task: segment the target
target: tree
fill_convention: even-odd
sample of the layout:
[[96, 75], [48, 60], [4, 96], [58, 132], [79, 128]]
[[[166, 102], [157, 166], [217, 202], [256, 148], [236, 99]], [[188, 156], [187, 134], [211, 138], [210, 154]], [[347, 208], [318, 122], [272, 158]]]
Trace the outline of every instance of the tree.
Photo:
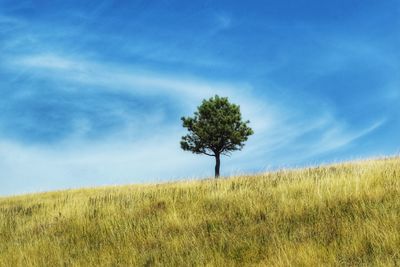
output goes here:
[[220, 97], [217, 95], [209, 100], [204, 99], [196, 112], [194, 113], [194, 117], [182, 117], [183, 125], [189, 132], [187, 135], [183, 136], [180, 143], [183, 150], [198, 154], [203, 154], [214, 157], [216, 161], [215, 168], [215, 178], [218, 178], [220, 174], [220, 155], [230, 155], [232, 151], [241, 150], [249, 136], [253, 134], [253, 130], [247, 126], [250, 121], [242, 121], [240, 106], [230, 103], [226, 97]]

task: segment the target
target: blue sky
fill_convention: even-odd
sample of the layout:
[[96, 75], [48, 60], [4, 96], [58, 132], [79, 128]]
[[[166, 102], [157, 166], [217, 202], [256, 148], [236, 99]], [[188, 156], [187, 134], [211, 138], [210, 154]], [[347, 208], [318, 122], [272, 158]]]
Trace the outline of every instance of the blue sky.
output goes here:
[[222, 159], [222, 175], [228, 175], [386, 155], [398, 154], [400, 149], [400, 0], [350, 0], [320, 1], [313, 0], [217, 1], [0, 1], [0, 195], [7, 195], [70, 188], [120, 184], [154, 182], [212, 176], [213, 158], [191, 154], [180, 150], [179, 141], [184, 132], [179, 117], [191, 115], [201, 100], [219, 94], [240, 105], [244, 118], [249, 119], [255, 132], [242, 151]]

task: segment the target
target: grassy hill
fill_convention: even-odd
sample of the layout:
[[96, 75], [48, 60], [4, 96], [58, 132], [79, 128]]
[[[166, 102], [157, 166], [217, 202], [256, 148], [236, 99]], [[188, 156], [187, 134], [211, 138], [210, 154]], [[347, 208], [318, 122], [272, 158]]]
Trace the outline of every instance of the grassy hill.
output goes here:
[[156, 185], [144, 185], [75, 190], [20, 196], [0, 199], [0, 266], [152, 266], [156, 265], [171, 266], [233, 266], [254, 265], [281, 266], [362, 265], [391, 266], [400, 265], [400, 158], [358, 162], [308, 169], [285, 171], [226, 179], [182, 182]]

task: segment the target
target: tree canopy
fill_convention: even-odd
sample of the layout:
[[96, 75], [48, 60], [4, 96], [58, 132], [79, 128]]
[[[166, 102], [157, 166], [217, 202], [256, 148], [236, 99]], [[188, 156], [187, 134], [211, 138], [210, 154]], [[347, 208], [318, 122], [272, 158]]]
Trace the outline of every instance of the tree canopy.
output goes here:
[[187, 135], [183, 136], [180, 144], [182, 149], [188, 151], [198, 154], [203, 154], [216, 157], [215, 177], [219, 177], [220, 161], [220, 155], [230, 155], [231, 152], [242, 149], [249, 136], [253, 134], [253, 130], [248, 125], [250, 121], [243, 121], [239, 106], [235, 104], [230, 103], [226, 97], [220, 97], [217, 95], [207, 100], [203, 100], [201, 105], [197, 109], [193, 117], [182, 117], [183, 126], [190, 132]]

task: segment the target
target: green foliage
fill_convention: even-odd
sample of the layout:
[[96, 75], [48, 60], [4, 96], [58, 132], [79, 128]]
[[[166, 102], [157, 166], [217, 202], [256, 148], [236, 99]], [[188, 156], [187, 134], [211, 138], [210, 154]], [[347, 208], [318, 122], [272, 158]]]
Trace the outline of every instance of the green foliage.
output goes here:
[[240, 107], [229, 102], [227, 98], [216, 96], [208, 100], [204, 100], [192, 117], [182, 117], [183, 127], [188, 128], [189, 134], [183, 136], [180, 144], [182, 149], [188, 151], [198, 154], [203, 154], [215, 157], [216, 162], [215, 169], [215, 177], [219, 177], [220, 167], [220, 155], [228, 155], [233, 151], [242, 149], [249, 136], [253, 134], [253, 130], [248, 125], [249, 121], [242, 121]]
[[343, 164], [318, 168], [278, 172], [216, 180], [191, 181], [153, 185], [111, 187], [63, 191], [4, 198], [0, 198], [0, 266], [400, 266], [400, 158], [387, 159]]
[[190, 133], [182, 137], [181, 144], [181, 149], [199, 154], [205, 154], [210, 156], [214, 156], [222, 154], [228, 154], [232, 151], [243, 149], [244, 143], [253, 132], [251, 128], [246, 125], [250, 122], [248, 121], [243, 122], [239, 106], [229, 102], [227, 98], [216, 96], [207, 100], [203, 100], [202, 104], [198, 107], [198, 111], [194, 112], [194, 117], [182, 117], [183, 127], [187, 128]]

